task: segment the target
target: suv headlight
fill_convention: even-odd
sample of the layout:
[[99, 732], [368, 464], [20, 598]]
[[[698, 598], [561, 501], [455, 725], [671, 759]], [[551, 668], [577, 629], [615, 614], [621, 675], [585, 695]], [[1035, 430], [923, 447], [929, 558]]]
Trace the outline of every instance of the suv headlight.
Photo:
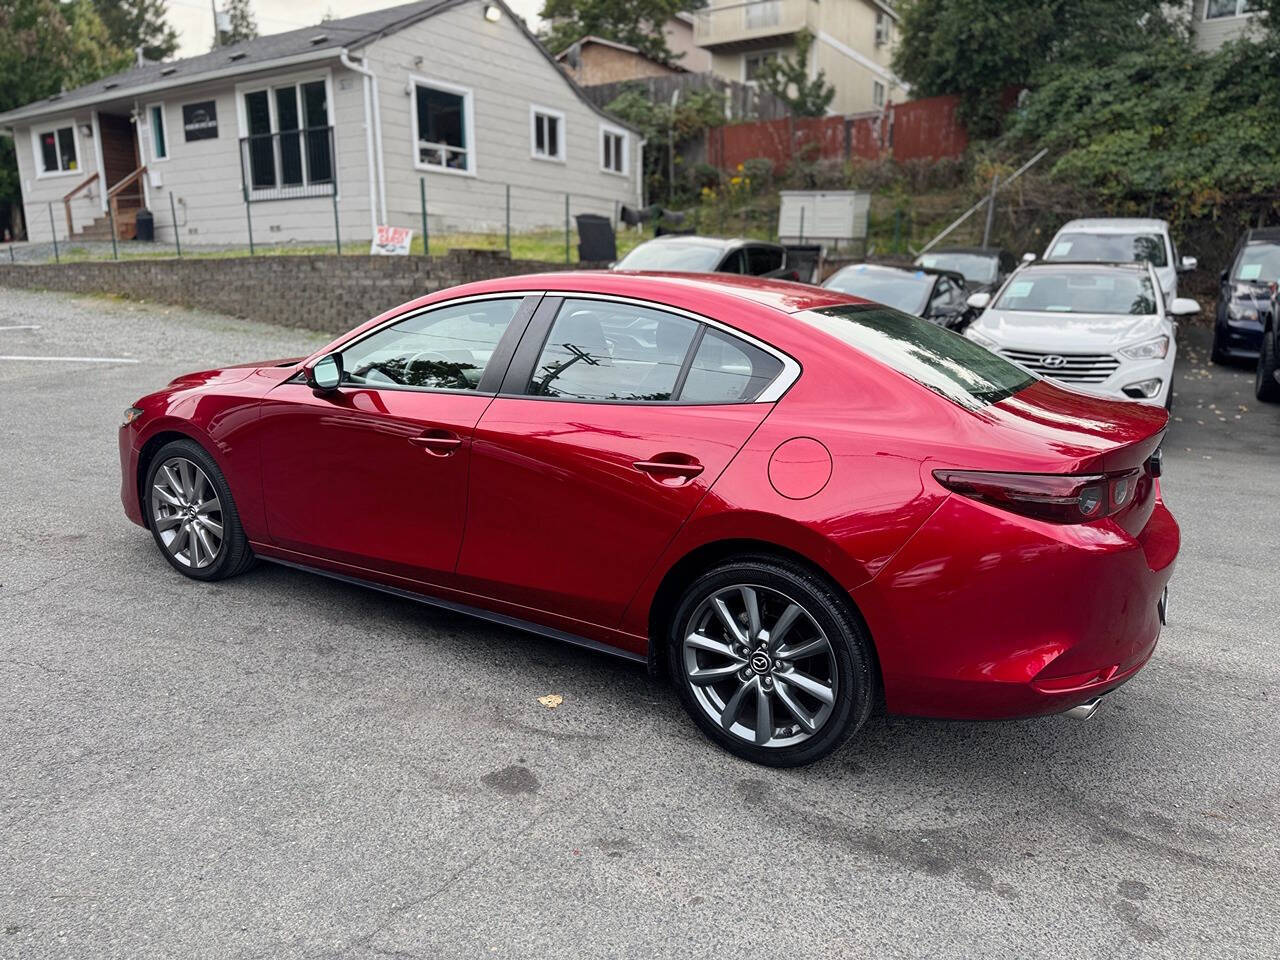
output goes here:
[[1163, 358], [1167, 355], [1170, 342], [1170, 338], [1163, 335], [1120, 350], [1121, 355], [1129, 359], [1138, 360]]

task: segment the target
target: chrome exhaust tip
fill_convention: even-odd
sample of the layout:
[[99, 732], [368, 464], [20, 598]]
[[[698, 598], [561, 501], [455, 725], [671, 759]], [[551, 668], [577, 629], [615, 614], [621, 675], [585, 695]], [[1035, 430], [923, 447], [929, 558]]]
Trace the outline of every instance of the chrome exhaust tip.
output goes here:
[[1098, 697], [1069, 709], [1065, 712], [1065, 716], [1075, 719], [1082, 720], [1088, 720], [1097, 710], [1102, 698]]

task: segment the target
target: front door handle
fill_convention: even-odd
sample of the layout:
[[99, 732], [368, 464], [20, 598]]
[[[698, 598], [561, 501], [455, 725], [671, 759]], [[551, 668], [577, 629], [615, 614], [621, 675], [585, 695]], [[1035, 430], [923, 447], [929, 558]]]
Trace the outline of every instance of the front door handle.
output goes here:
[[409, 438], [409, 442], [422, 447], [430, 454], [437, 456], [449, 456], [462, 446], [463, 440], [454, 434], [443, 431], [438, 431]]
[[687, 460], [654, 460], [640, 461], [633, 463], [633, 467], [637, 470], [655, 477], [660, 480], [670, 479], [685, 480], [693, 479], [702, 473], [704, 469], [702, 464], [691, 458]]

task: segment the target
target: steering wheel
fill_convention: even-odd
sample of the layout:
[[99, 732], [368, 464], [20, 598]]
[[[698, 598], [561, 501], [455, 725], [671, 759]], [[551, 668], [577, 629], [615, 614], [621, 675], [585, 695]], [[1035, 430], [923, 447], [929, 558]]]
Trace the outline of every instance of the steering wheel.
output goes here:
[[[409, 358], [405, 363], [404, 372], [406, 383], [412, 383], [411, 372], [415, 364], [421, 361], [441, 363], [457, 366], [457, 362], [436, 351], [420, 351]], [[463, 388], [470, 388], [461, 372], [457, 372], [454, 377], [456, 387]]]

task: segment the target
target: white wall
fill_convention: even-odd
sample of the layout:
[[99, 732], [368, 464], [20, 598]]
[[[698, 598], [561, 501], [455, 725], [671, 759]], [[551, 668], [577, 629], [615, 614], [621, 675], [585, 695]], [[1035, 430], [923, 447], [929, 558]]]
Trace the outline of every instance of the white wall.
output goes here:
[[[500, 232], [505, 225], [505, 186], [511, 185], [513, 230], [564, 226], [565, 193], [569, 193], [571, 214], [594, 212], [612, 217], [617, 205], [637, 203], [639, 176], [639, 137], [630, 134], [627, 177], [601, 171], [599, 138], [602, 118], [577, 95], [562, 72], [546, 59], [507, 15], [495, 24], [483, 19], [483, 4], [477, 0], [446, 11], [373, 43], [364, 52], [379, 77], [388, 216], [393, 225], [421, 228], [419, 180], [425, 177], [430, 230]], [[474, 175], [420, 170], [414, 164], [412, 76], [472, 90], [475, 152]], [[530, 105], [546, 106], [565, 114], [565, 163], [531, 157]]]
[[[63, 197], [98, 170], [93, 133], [86, 135], [81, 128], [92, 128], [92, 111], [75, 111], [53, 115], [29, 125], [15, 126], [14, 143], [23, 198], [25, 220], [29, 239], [38, 242], [49, 242], [53, 235], [50, 225], [50, 203], [53, 211], [53, 228], [59, 241], [65, 240], [68, 234]], [[69, 125], [74, 127], [79, 162], [77, 170], [67, 173], [45, 174], [39, 173], [41, 165], [36, 155], [32, 133]], [[106, 216], [102, 212], [102, 182], [100, 178], [71, 200], [74, 229], [81, 230], [96, 218]]]

